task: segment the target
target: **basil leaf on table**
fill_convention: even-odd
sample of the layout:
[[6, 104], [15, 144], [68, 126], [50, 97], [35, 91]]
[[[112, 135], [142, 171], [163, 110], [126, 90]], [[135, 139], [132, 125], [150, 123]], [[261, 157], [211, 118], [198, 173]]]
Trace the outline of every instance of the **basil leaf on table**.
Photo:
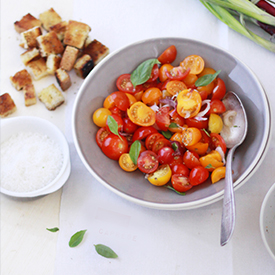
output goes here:
[[102, 244], [96, 244], [98, 245], [94, 245], [96, 250], [98, 254], [104, 257], [109, 258], [117, 258], [118, 256], [112, 249], [107, 246], [106, 246]]
[[218, 70], [215, 74], [207, 74], [203, 76], [196, 80], [195, 85], [196, 87], [205, 86], [209, 84], [218, 76], [221, 71], [222, 70]]
[[83, 239], [84, 236], [87, 230], [82, 230], [77, 232], [71, 237], [71, 238], [69, 242], [69, 246], [71, 247], [75, 247], [79, 245]]
[[53, 227], [55, 228], [46, 228], [47, 230], [51, 232], [55, 232], [59, 231], [59, 228], [57, 227]]
[[159, 59], [148, 59], [140, 64], [132, 73], [130, 78], [132, 83], [135, 88], [136, 86], [144, 83], [150, 78], [153, 67], [156, 64], [162, 64], [157, 60]]
[[137, 140], [131, 145], [129, 153], [131, 159], [135, 165], [137, 164], [137, 160], [140, 153], [141, 147], [141, 145], [140, 141]]

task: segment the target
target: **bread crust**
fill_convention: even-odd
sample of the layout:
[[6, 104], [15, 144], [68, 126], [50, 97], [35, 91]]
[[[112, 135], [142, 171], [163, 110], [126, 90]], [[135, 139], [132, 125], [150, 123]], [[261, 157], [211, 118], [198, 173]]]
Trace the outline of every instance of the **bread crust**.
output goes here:
[[64, 69], [60, 68], [58, 69], [57, 69], [55, 73], [56, 79], [59, 85], [63, 91], [66, 91], [71, 85], [71, 83], [72, 85], [71, 80], [69, 75]]
[[9, 94], [10, 93], [5, 93], [0, 96], [0, 117], [2, 118], [6, 117], [11, 114], [14, 113], [17, 109], [17, 108], [13, 100]]
[[33, 28], [28, 30], [21, 33], [21, 38], [23, 45], [24, 48], [27, 49], [36, 48], [37, 46], [37, 42], [36, 38], [43, 34], [40, 27], [37, 26]]
[[79, 58], [75, 64], [74, 69], [77, 75], [82, 78], [84, 79], [90, 72], [94, 67], [94, 63], [93, 60], [90, 55], [86, 54]]
[[61, 68], [67, 71], [71, 71], [75, 63], [79, 53], [79, 49], [76, 48], [71, 46], [66, 46], [64, 53], [63, 53], [60, 65], [60, 69]]
[[41, 27], [41, 21], [29, 13], [25, 15], [24, 15], [20, 21], [18, 21], [14, 22], [14, 26], [15, 30], [19, 33], [26, 31], [36, 26]]
[[28, 63], [27, 66], [30, 70], [30, 72], [32, 75], [34, 80], [38, 80], [48, 75], [46, 63], [44, 59], [45, 58], [40, 57], [39, 59], [36, 59]]
[[15, 88], [17, 91], [22, 90], [25, 85], [33, 83], [32, 82], [32, 78], [28, 71], [26, 69], [22, 69], [24, 70], [19, 71], [13, 76], [10, 77], [11, 83]]
[[58, 13], [52, 8], [50, 8], [50, 9], [44, 12], [39, 15], [39, 18], [42, 23], [43, 28], [48, 31], [50, 30], [50, 27], [59, 23], [63, 20], [62, 19]]
[[36, 101], [36, 96], [35, 89], [33, 84], [27, 84], [23, 89], [24, 94], [24, 98], [25, 106], [30, 106], [36, 104], [37, 100]]

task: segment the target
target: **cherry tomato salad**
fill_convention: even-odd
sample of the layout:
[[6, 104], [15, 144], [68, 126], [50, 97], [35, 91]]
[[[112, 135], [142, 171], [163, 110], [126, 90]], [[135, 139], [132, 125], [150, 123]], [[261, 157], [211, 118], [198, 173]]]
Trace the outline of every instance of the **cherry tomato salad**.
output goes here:
[[176, 67], [171, 64], [177, 57], [177, 48], [173, 45], [165, 50], [158, 58], [145, 60], [131, 73], [126, 73], [119, 76], [116, 81], [117, 90], [106, 97], [101, 108], [97, 109], [93, 114], [93, 121], [99, 128], [96, 135], [96, 142], [104, 154], [111, 159], [116, 160], [124, 171], [129, 172], [139, 169], [150, 183], [156, 186], [166, 186], [180, 194], [184, 194], [193, 187], [202, 184], [209, 178], [214, 183], [225, 177], [225, 157], [227, 150], [226, 145], [220, 133], [223, 127], [222, 114], [227, 112], [222, 100], [227, 90], [224, 82], [219, 76], [220, 71], [206, 66], [203, 58], [196, 54], [185, 57]]

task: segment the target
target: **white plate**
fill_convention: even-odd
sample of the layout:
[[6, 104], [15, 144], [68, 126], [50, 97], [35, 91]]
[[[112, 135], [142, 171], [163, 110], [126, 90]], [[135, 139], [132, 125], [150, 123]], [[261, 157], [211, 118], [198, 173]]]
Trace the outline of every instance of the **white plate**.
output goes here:
[[261, 235], [264, 243], [268, 251], [273, 259], [275, 260], [275, 183], [274, 183], [267, 193], [263, 201], [260, 214], [260, 225]]

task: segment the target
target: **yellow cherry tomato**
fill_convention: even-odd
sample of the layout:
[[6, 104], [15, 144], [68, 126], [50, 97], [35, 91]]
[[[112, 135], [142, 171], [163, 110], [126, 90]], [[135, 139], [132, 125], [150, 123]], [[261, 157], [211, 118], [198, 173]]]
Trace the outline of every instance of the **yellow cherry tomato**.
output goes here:
[[216, 168], [224, 166], [224, 163], [222, 162], [222, 158], [218, 151], [214, 150], [208, 154], [204, 156], [202, 156], [199, 160], [202, 166], [206, 168], [210, 172], [215, 170]]
[[219, 167], [214, 170], [211, 175], [211, 181], [213, 184], [219, 181], [220, 179], [225, 178], [226, 168], [227, 167], [222, 166], [224, 167]]
[[189, 67], [190, 69], [190, 74], [197, 74], [201, 73], [204, 68], [205, 63], [202, 57], [197, 55], [189, 55], [191, 56], [187, 56], [180, 64], [183, 68], [187, 70]]
[[162, 93], [160, 89], [153, 87], [151, 88], [149, 88], [143, 93], [142, 98], [141, 98], [144, 103], [151, 106], [151, 105], [158, 104], [159, 104], [159, 100], [162, 96]]
[[119, 164], [121, 168], [125, 171], [130, 172], [135, 171], [138, 167], [139, 166], [135, 165], [130, 157], [129, 153], [124, 153], [120, 156], [119, 160]]
[[111, 111], [106, 108], [100, 108], [96, 110], [93, 114], [93, 121], [97, 126], [101, 127], [105, 127], [106, 125], [107, 120], [108, 116], [112, 114]]
[[148, 176], [148, 178], [147, 178], [150, 183], [157, 186], [162, 186], [169, 182], [170, 179], [172, 175], [172, 172], [170, 166], [167, 164], [162, 164], [164, 165], [160, 165], [156, 171]]
[[155, 113], [152, 109], [142, 102], [138, 101], [132, 105], [128, 110], [127, 108], [127, 113], [131, 121], [136, 124], [140, 126], [151, 126], [155, 123], [156, 119], [155, 117]]
[[218, 115], [214, 113], [211, 113], [209, 117], [208, 128], [208, 130], [212, 133], [214, 133], [219, 134], [221, 131], [223, 127], [223, 123], [222, 118]]
[[177, 80], [172, 80], [168, 82], [166, 86], [166, 89], [170, 95], [171, 97], [171, 95], [175, 95], [180, 92], [187, 89], [187, 87], [184, 82]]

